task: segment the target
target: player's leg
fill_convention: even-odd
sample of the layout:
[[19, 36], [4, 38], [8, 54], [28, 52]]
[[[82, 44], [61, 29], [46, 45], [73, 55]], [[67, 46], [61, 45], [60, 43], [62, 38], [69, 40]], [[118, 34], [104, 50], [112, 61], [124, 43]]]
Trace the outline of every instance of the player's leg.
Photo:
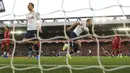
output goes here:
[[76, 52], [75, 51], [78, 49], [73, 50], [74, 46], [73, 48], [74, 43], [70, 42], [70, 45], [66, 43], [64, 45], [62, 49], [62, 50], [66, 50], [68, 47], [70, 52], [68, 53], [72, 54]]
[[81, 53], [79, 50], [81, 47], [82, 46], [80, 41], [78, 40], [77, 40], [73, 43], [76, 43], [72, 46], [74, 46], [74, 51], [77, 53]]
[[39, 58], [39, 48], [36, 48], [36, 60], [40, 59]]
[[75, 53], [73, 49], [73, 46], [71, 41], [70, 43], [70, 47], [69, 51], [71, 52], [68, 53], [72, 54]]
[[68, 43], [65, 43], [62, 49], [62, 50], [66, 50], [68, 47], [69, 49], [69, 47]]
[[80, 44], [75, 43], [71, 43], [70, 47], [71, 45], [70, 50], [70, 54], [77, 53], [81, 53], [79, 50], [81, 46], [78, 45]]
[[120, 55], [119, 54], [119, 49], [117, 47], [116, 49], [117, 59]]
[[122, 50], [119, 45], [120, 44], [116, 45], [119, 47], [117, 48], [119, 53], [120, 58], [122, 58]]
[[[70, 49], [70, 53], [73, 53], [73, 49], [72, 51], [73, 45], [73, 41], [71, 40], [72, 41], [68, 44], [69, 43], [65, 43], [62, 49], [62, 50], [66, 50], [68, 47]], [[70, 31], [70, 36], [68, 37], [72, 39], [77, 37], [77, 35], [72, 31]]]
[[112, 56], [117, 56], [117, 48], [115, 43], [112, 43]]
[[7, 48], [8, 42], [4, 41], [2, 44], [1, 49], [2, 47], [3, 57], [4, 58], [8, 58], [7, 53], [8, 52]]
[[120, 58], [122, 58], [122, 49], [120, 47], [119, 50]]
[[[70, 48], [71, 46], [72, 50], [70, 53], [75, 53], [79, 52], [79, 48], [81, 47], [81, 42], [78, 41], [80, 40], [74, 39], [76, 40], [72, 40], [74, 41], [70, 43]], [[77, 36], [72, 30], [70, 37], [71, 38], [76, 38]]]
[[32, 41], [34, 41], [33, 46], [35, 50], [36, 54], [36, 60], [40, 59], [39, 58], [39, 47], [38, 40], [36, 39], [34, 40]]
[[112, 56], [117, 56], [116, 53], [116, 48], [113, 48], [112, 51]]
[[36, 57], [36, 50], [34, 49], [32, 49], [32, 56], [35, 57]]
[[6, 54], [6, 58], [8, 58], [9, 54], [9, 50], [10, 44], [7, 40], [5, 48]]
[[117, 59], [118, 57], [122, 58], [122, 50], [120, 48], [119, 44], [117, 42], [116, 46], [117, 56], [118, 54]]
[[[27, 31], [24, 35], [23, 41], [24, 40], [31, 38], [30, 37], [30, 31]], [[28, 46], [28, 50], [29, 48], [31, 45], [31, 44], [26, 42], [24, 43], [27, 48]]]
[[[71, 59], [70, 53], [71, 54], [76, 53], [73, 51], [77, 51], [77, 49], [76, 47], [75, 49], [73, 45], [76, 43], [72, 42], [75, 41], [75, 40], [71, 41], [70, 44], [65, 43], [63, 47], [63, 51], [64, 50], [68, 48], [69, 48], [70, 51], [69, 54], [65, 54]], [[68, 36], [72, 39], [77, 37], [77, 36], [72, 30], [70, 33], [70, 36]]]
[[[35, 30], [29, 30], [31, 31], [27, 31], [24, 36], [24, 40], [32, 38], [34, 38], [37, 31]], [[31, 49], [31, 51], [29, 51], [29, 58], [31, 58], [33, 54], [32, 49], [33, 43], [26, 42], [25, 44], [28, 49]]]
[[112, 52], [111, 55], [112, 53], [112, 57], [115, 56], [116, 56], [116, 52], [115, 41], [112, 40], [112, 44], [111, 42], [112, 48]]
[[1, 45], [2, 57], [4, 57], [5, 52], [4, 48], [4, 44], [3, 41]]
[[28, 57], [31, 58], [32, 56], [32, 47], [31, 45], [28, 49]]
[[116, 42], [115, 44], [116, 52], [117, 58], [120, 57], [118, 44]]

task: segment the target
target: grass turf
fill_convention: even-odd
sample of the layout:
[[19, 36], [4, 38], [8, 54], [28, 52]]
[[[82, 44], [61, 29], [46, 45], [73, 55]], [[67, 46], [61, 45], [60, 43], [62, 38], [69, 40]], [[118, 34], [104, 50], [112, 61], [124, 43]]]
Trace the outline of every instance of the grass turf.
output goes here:
[[[102, 65], [107, 69], [109, 69], [121, 66], [126, 66], [130, 65], [130, 57], [117, 58], [115, 57], [100, 57]], [[72, 59], [69, 59], [69, 63], [72, 67], [79, 68], [83, 67], [83, 68], [87, 66], [87, 67], [90, 66], [99, 66], [98, 62], [97, 57], [72, 57]], [[56, 67], [56, 65], [66, 65], [66, 57], [41, 57], [41, 64], [44, 69], [48, 69]], [[16, 57], [13, 59], [13, 63], [15, 67], [20, 69], [29, 67], [36, 66], [38, 67], [38, 61], [34, 58], [20, 57]], [[76, 70], [72, 69], [72, 72], [75, 73], [103, 73], [101, 69], [99, 68], [89, 68], [91, 69]], [[59, 68], [54, 70], [46, 71], [42, 71], [45, 73], [70, 73], [68, 68], [66, 67], [61, 67], [63, 68]], [[38, 69], [33, 69], [18, 71], [20, 70], [15, 70], [15, 73], [41, 73], [40, 69], [36, 68]], [[10, 58], [6, 59], [0, 58], [0, 68], [1, 68], [8, 65], [9, 67], [10, 65], [11, 58], [10, 60]], [[128, 68], [123, 68], [118, 70], [112, 71], [106, 71], [106, 73], [129, 73], [130, 71], [130, 69]], [[12, 69], [10, 68], [3, 68], [5, 69], [0, 69], [0, 73], [11, 73], [12, 71]], [[47, 66], [48, 65], [50, 66]]]

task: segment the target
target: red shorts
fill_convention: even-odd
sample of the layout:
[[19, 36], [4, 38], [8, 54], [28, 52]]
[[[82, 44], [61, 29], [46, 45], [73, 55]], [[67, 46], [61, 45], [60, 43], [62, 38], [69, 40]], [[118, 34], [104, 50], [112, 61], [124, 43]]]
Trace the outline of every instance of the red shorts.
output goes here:
[[112, 45], [113, 50], [120, 49], [120, 44], [116, 43]]
[[4, 40], [2, 43], [3, 48], [5, 46], [9, 46], [10, 42], [10, 40]]
[[112, 45], [112, 49], [115, 50], [116, 50], [116, 49], [115, 45]]

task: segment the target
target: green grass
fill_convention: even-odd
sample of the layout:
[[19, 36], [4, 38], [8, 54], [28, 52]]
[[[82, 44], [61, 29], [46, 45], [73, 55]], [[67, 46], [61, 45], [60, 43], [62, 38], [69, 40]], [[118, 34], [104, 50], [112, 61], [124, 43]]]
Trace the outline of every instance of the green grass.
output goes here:
[[[126, 66], [130, 65], [130, 57], [117, 58], [115, 57], [100, 57], [102, 65], [107, 69], [110, 69], [122, 66]], [[72, 67], [77, 68], [82, 68], [90, 66], [99, 66], [99, 64], [97, 58], [98, 57], [72, 57], [72, 59], [69, 59], [69, 63]], [[59, 66], [65, 65], [66, 66], [66, 57], [41, 57], [41, 64], [44, 69], [48, 69], [53, 68]], [[39, 67], [38, 66], [38, 62], [35, 58], [19, 57], [15, 57], [13, 60], [14, 67], [20, 69], [35, 66]], [[74, 73], [103, 73], [102, 69], [98, 68], [92, 68], [88, 69], [76, 70], [72, 69], [72, 71]], [[44, 73], [70, 73], [68, 68], [67, 67], [62, 67], [54, 70], [46, 71], [43, 70]], [[37, 68], [33, 68], [35, 69], [24, 70], [20, 71], [19, 70], [15, 70], [15, 73], [41, 73], [41, 70]], [[0, 67], [8, 66], [12, 66], [10, 64], [11, 60], [10, 58], [6, 59], [0, 58]], [[130, 69], [128, 68], [122, 68], [122, 69], [111, 71], [106, 71], [106, 73], [129, 73], [130, 71]], [[5, 69], [0, 69], [0, 73], [12, 73], [12, 69], [10, 68], [3, 68]]]

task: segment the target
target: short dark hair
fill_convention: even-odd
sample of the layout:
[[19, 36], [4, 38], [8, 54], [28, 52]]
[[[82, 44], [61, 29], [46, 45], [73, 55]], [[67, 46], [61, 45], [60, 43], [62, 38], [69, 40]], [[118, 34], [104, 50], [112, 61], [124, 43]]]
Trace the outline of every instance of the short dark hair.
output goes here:
[[32, 40], [34, 41], [39, 41], [37, 38], [35, 39]]
[[5, 27], [9, 29], [10, 28], [6, 25]]
[[34, 9], [34, 4], [32, 3], [28, 3], [31, 4]]
[[87, 22], [91, 21], [91, 19], [87, 19]]

